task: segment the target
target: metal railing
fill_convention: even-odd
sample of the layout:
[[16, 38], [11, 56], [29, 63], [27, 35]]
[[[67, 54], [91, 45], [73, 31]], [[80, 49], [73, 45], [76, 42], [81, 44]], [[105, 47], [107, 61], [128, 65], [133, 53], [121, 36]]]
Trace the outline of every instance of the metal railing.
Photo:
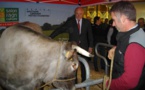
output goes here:
[[[79, 61], [83, 63], [85, 67], [86, 73], [86, 80], [84, 82], [77, 84], [75, 84], [75, 88], [81, 88], [85, 87], [87, 89], [85, 90], [89, 90], [89, 89], [91, 85], [95, 85], [98, 84], [103, 83], [103, 78], [98, 79], [94, 80], [90, 79], [90, 69], [87, 61], [83, 58], [79, 56], [78, 59], [79, 57]], [[107, 47], [111, 48], [114, 46], [112, 45], [111, 45], [103, 43], [98, 43], [95, 47], [95, 51], [97, 56], [102, 59], [103, 59], [103, 60], [105, 63], [105, 74], [108, 75], [108, 68], [109, 66], [106, 58], [104, 57], [106, 56], [102, 56], [98, 51], [98, 47], [100, 46], [104, 46], [102, 47], [109, 48]], [[61, 90], [59, 89], [50, 89], [53, 90]]]
[[109, 67], [106, 57], [101, 55], [98, 51], [98, 47], [101, 46], [103, 46], [105, 48], [112, 48], [113, 46], [114, 45], [110, 45], [105, 43], [98, 43], [95, 47], [95, 51], [97, 56], [102, 59], [104, 60], [105, 64], [105, 74], [108, 75], [108, 67]]
[[[79, 59], [84, 65], [86, 69], [86, 75], [89, 75], [89, 76], [86, 76], [86, 81], [85, 81], [82, 83], [76, 84], [75, 87], [78, 88], [86, 87], [87, 88], [85, 89], [88, 90], [90, 89], [88, 88], [87, 87], [91, 87], [89, 86], [94, 85], [98, 84], [103, 83], [103, 78], [98, 79], [94, 80], [91, 80], [90, 77], [90, 74], [87, 73], [90, 73], [90, 70], [88, 70], [89, 68], [88, 63], [86, 62], [87, 61], [82, 58], [79, 58]], [[108, 72], [108, 68], [109, 66], [106, 58], [104, 57], [106, 56], [102, 56], [98, 51], [98, 47], [100, 46], [103, 46], [105, 48], [109, 48], [107, 47], [111, 48], [114, 46], [112, 45], [111, 45], [103, 43], [98, 43], [95, 47], [95, 51], [97, 56], [104, 60], [105, 64], [105, 73], [107, 76]]]

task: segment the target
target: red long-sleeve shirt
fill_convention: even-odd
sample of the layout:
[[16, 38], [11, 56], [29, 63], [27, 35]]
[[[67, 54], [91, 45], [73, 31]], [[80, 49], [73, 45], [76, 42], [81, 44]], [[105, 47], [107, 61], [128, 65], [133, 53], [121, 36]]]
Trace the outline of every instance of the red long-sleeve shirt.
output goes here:
[[138, 44], [134, 43], [133, 43], [129, 45], [126, 50], [124, 60], [124, 72], [119, 78], [113, 79], [111, 83], [110, 90], [127, 90], [135, 88], [139, 81], [140, 77], [142, 73], [143, 68], [145, 64], [145, 48]]

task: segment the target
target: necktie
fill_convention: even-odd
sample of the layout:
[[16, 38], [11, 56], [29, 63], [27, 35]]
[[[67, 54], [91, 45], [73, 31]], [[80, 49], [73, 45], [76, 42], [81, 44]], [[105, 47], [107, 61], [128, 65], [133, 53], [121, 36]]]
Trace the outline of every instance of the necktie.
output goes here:
[[78, 20], [78, 28], [80, 34], [80, 20]]

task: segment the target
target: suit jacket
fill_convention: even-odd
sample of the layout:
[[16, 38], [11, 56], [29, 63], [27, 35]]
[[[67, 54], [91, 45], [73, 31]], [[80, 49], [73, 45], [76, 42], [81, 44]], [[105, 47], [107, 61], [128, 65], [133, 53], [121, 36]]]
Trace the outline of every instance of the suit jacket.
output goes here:
[[80, 35], [79, 32], [77, 24], [75, 17], [72, 17], [68, 19], [65, 24], [55, 30], [50, 36], [52, 38], [53, 38], [59, 34], [62, 33], [67, 32], [69, 35], [69, 41], [74, 42], [76, 42], [79, 46], [88, 51], [88, 48], [91, 47], [93, 48], [93, 38], [91, 24], [88, 20], [83, 18], [82, 20], [81, 33]]

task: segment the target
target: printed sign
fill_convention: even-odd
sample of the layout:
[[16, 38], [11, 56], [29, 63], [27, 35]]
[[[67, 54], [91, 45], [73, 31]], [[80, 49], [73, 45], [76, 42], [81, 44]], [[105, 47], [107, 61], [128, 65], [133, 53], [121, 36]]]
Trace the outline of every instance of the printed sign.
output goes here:
[[18, 12], [19, 14], [18, 9], [19, 8], [5, 8], [5, 19], [6, 23], [8, 21], [19, 21], [19, 17]]
[[50, 9], [46, 9], [38, 8], [40, 9], [36, 8], [28, 8], [30, 9], [27, 8], [26, 12], [26, 16], [31, 17], [49, 17], [50, 15]]
[[18, 23], [19, 19], [19, 9], [17, 8], [0, 8], [0, 26], [10, 26], [15, 24]]
[[1, 23], [0, 21], [0, 26], [11, 26], [18, 23], [19, 22], [5, 22]]

